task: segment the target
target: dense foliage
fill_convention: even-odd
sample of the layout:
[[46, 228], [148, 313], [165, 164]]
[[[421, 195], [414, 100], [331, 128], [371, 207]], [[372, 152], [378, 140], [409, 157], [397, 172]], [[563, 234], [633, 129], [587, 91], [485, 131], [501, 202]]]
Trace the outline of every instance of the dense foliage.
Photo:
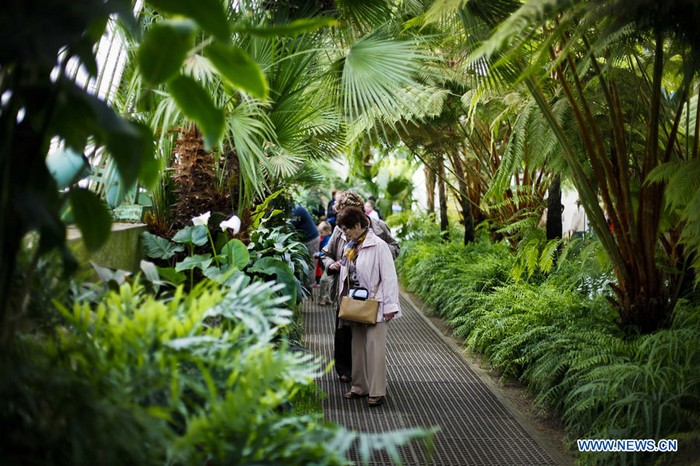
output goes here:
[[[541, 272], [515, 282], [510, 275], [517, 259], [503, 245], [481, 242], [467, 246], [437, 241], [420, 238], [402, 244], [402, 254], [397, 261], [400, 276], [408, 289], [420, 297], [474, 350], [485, 355], [493, 366], [506, 377], [517, 378], [530, 388], [538, 405], [554, 409], [561, 414], [570, 441], [580, 438], [629, 438], [650, 439], [678, 438], [681, 452], [696, 448], [700, 435], [700, 365], [700, 305], [695, 301], [683, 301], [676, 311], [671, 327], [648, 335], [625, 335], [616, 323], [617, 315], [604, 296], [610, 274], [609, 265], [596, 259], [597, 242], [583, 248], [579, 241], [572, 243], [549, 274]], [[660, 460], [673, 461], [672, 455], [592, 453], [577, 459], [583, 464], [631, 464]]]
[[0, 396], [4, 401], [0, 406], [0, 422], [3, 432], [0, 448], [4, 464], [87, 464], [345, 464], [347, 452], [356, 438], [366, 447], [380, 444], [390, 452], [408, 440], [425, 434], [418, 431], [394, 432], [373, 443], [373, 437], [360, 435], [323, 422], [319, 414], [295, 415], [289, 404], [302, 389], [308, 391], [321, 370], [320, 362], [311, 354], [288, 347], [279, 337], [279, 330], [288, 324], [292, 312], [282, 306], [287, 299], [274, 295], [281, 285], [258, 282], [250, 284], [243, 275], [224, 289], [214, 282], [205, 282], [186, 293], [179, 287], [172, 298], [162, 301], [151, 296], [140, 283], [126, 284], [104, 296], [96, 305], [78, 302], [70, 308], [59, 306], [61, 324], [47, 332], [19, 335], [15, 349], [0, 359]]

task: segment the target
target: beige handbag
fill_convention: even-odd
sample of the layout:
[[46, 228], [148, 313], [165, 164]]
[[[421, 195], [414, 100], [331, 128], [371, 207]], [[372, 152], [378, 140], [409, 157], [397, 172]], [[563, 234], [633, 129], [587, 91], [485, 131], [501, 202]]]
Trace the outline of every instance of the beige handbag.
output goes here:
[[[350, 321], [372, 325], [376, 324], [379, 301], [369, 297], [369, 291], [365, 288], [355, 288], [350, 291], [348, 296], [343, 296], [340, 305], [339, 318]], [[379, 282], [375, 290], [375, 296], [379, 286]], [[349, 278], [348, 280], [348, 288], [349, 286]]]

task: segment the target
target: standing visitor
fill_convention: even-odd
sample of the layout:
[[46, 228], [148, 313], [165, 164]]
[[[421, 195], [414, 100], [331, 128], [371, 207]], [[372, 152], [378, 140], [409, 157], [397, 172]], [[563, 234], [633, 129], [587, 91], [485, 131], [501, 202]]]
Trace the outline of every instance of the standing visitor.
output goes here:
[[315, 281], [315, 268], [313, 262], [314, 255], [319, 251], [320, 245], [320, 236], [315, 223], [309, 212], [305, 208], [298, 204], [296, 204], [291, 213], [291, 222], [294, 228], [303, 236], [302, 240], [304, 244], [309, 252], [309, 258], [308, 283], [310, 287]]
[[[340, 303], [338, 275], [341, 267], [341, 261], [344, 249], [348, 241], [347, 236], [336, 226], [327, 245], [323, 250], [322, 258], [327, 273], [330, 278], [330, 296], [335, 308], [336, 316], [336, 322], [334, 340], [334, 351], [335, 369], [341, 382], [347, 383], [351, 381], [352, 361], [351, 345], [352, 341], [352, 333], [349, 323], [337, 318]], [[387, 225], [381, 220], [372, 219], [368, 218], [370, 229], [389, 246], [392, 255], [395, 260], [401, 250], [398, 242], [392, 235]], [[362, 211], [364, 207], [364, 201], [357, 193], [350, 191], [339, 191], [336, 196], [335, 209], [339, 212], [351, 207]]]
[[569, 234], [570, 238], [584, 238], [585, 233], [586, 229], [586, 215], [581, 203], [580, 199], [577, 199], [575, 205], [576, 203], [576, 209], [572, 215], [571, 225], [569, 230]]
[[380, 210], [377, 206], [377, 200], [374, 196], [370, 196], [366, 199], [371, 203], [373, 209], [377, 214], [377, 215], [380, 220], [384, 220]]
[[352, 385], [350, 391], [343, 396], [348, 399], [355, 399], [368, 396], [368, 404], [372, 407], [383, 405], [385, 401], [387, 381], [386, 353], [387, 323], [401, 315], [399, 300], [398, 281], [393, 259], [389, 246], [371, 230], [368, 217], [360, 209], [348, 208], [338, 213], [337, 225], [347, 237], [349, 241], [344, 250], [340, 275], [340, 296], [347, 296], [350, 289], [361, 287], [370, 291], [370, 295], [379, 302], [375, 325], [351, 322], [352, 336]]
[[330, 239], [332, 231], [330, 224], [326, 221], [324, 221], [319, 224], [318, 229], [320, 236], [320, 249], [315, 255], [317, 262], [317, 276], [320, 268], [320, 279], [319, 300], [318, 298], [319, 305], [324, 306], [331, 303], [331, 298], [329, 293], [330, 279], [325, 269], [325, 267], [321, 258], [323, 249], [328, 243]]
[[374, 208], [372, 202], [368, 201], [364, 203], [364, 210], [366, 215], [371, 218], [378, 220], [380, 219], [378, 214]]
[[331, 194], [331, 198], [327, 205], [326, 214], [326, 221], [328, 221], [331, 226], [331, 230], [335, 228], [336, 212], [335, 207], [337, 190], [332, 190]]

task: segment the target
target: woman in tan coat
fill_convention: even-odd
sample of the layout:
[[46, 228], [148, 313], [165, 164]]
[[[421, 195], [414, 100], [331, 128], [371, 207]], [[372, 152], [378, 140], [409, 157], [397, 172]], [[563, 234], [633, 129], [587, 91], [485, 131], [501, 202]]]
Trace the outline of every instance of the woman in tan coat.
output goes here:
[[379, 303], [375, 326], [352, 322], [352, 388], [344, 396], [349, 399], [354, 399], [369, 396], [368, 401], [369, 406], [379, 406], [385, 402], [387, 379], [386, 354], [387, 323], [396, 318], [401, 316], [398, 281], [392, 255], [389, 246], [371, 230], [369, 220], [362, 210], [351, 208], [338, 212], [337, 225], [350, 240], [344, 250], [339, 279], [339, 295], [346, 296], [351, 288], [365, 287]]
[[[323, 248], [322, 255], [325, 270], [330, 279], [330, 297], [337, 315], [339, 304], [338, 279], [343, 253], [349, 238], [336, 226], [327, 245]], [[334, 351], [335, 369], [341, 382], [347, 383], [351, 381], [352, 361], [351, 345], [352, 335], [349, 323], [336, 319], [336, 323], [334, 335]], [[370, 229], [379, 237], [387, 243], [394, 260], [399, 255], [400, 249], [398, 242], [392, 235], [387, 225], [381, 220], [372, 219], [368, 218]], [[353, 207], [363, 211], [364, 201], [358, 194], [351, 191], [337, 192], [335, 207], [336, 211], [340, 212]]]

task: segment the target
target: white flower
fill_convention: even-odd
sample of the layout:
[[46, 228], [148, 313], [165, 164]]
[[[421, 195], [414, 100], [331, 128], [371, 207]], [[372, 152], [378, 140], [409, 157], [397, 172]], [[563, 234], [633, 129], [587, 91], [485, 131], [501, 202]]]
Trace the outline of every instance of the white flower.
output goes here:
[[234, 215], [227, 220], [220, 222], [220, 226], [224, 232], [227, 228], [232, 229], [234, 234], [236, 234], [240, 231], [241, 223], [240, 218]]
[[192, 221], [195, 226], [201, 225], [206, 226], [208, 225], [208, 221], [211, 214], [211, 213], [212, 212], [208, 211], [196, 217], [192, 217]]

